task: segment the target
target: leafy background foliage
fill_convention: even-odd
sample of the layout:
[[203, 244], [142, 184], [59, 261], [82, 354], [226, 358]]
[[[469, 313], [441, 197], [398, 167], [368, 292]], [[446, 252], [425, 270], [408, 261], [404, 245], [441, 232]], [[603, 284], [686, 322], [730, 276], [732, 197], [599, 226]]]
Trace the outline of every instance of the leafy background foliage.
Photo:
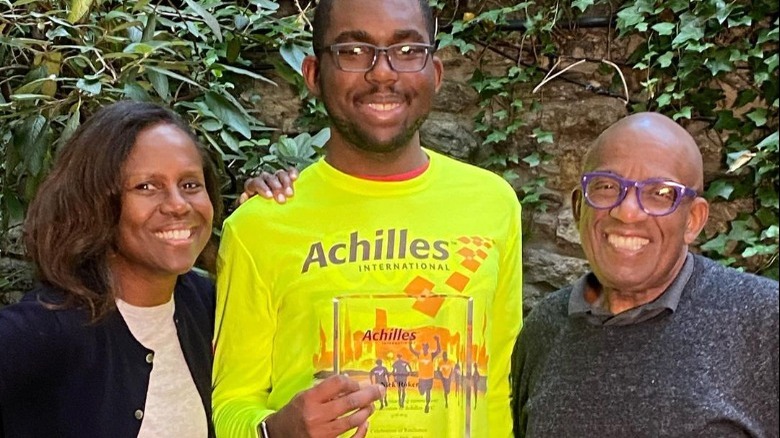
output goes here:
[[728, 231], [722, 233], [700, 246], [702, 251], [726, 264], [739, 266], [777, 278], [778, 272], [778, 86], [778, 3], [773, 1], [676, 1], [654, 2], [645, 0], [632, 3], [618, 13], [617, 26], [621, 36], [638, 30], [648, 38], [630, 58], [634, 68], [648, 71], [647, 79], [643, 83], [649, 100], [636, 105], [636, 109], [650, 109], [662, 111], [677, 119], [698, 119], [707, 121], [718, 134], [726, 154], [727, 173], [708, 184], [707, 197], [712, 201], [746, 198], [752, 202], [731, 222]]
[[[545, 209], [544, 190], [546, 179], [541, 167], [552, 158], [544, 152], [543, 144], [554, 142], [553, 133], [537, 127], [523, 136], [514, 135], [528, 127], [529, 115], [542, 110], [544, 102], [535, 94], [565, 55], [560, 31], [600, 21], [588, 12], [596, 10], [620, 39], [641, 41], [625, 60], [568, 57], [569, 62], [601, 61], [612, 75], [609, 87], [589, 88], [595, 93], [624, 98], [631, 111], [661, 111], [683, 124], [694, 121], [707, 123], [725, 152], [724, 167], [728, 169], [709, 182], [705, 196], [713, 203], [743, 200], [741, 210], [723, 231], [701, 243], [699, 250], [725, 264], [778, 278], [778, 160], [778, 5], [776, 1], [670, 0], [639, 0], [620, 2], [597, 0], [577, 0], [565, 7], [559, 2], [508, 2], [504, 7], [489, 7], [455, 14], [444, 35], [440, 35], [440, 47], [451, 45], [478, 62], [470, 84], [479, 92], [481, 110], [475, 119], [477, 130], [483, 134], [484, 145], [495, 145], [495, 151], [481, 165], [503, 173], [508, 180], [525, 177], [518, 191], [525, 207]], [[481, 68], [480, 60], [489, 52], [510, 60], [514, 65], [496, 74]], [[629, 95], [625, 76], [639, 76], [641, 88]], [[451, 3], [435, 2], [445, 15]], [[529, 85], [540, 85], [529, 92]]]
[[[16, 235], [28, 203], [50, 167], [57, 150], [82, 121], [102, 105], [125, 98], [166, 103], [187, 119], [221, 164], [226, 183], [224, 190], [230, 203], [247, 174], [293, 165], [304, 167], [316, 157], [329, 135], [322, 105], [306, 94], [300, 74], [300, 62], [309, 51], [311, 5], [299, 0], [169, 0], [126, 2], [111, 0], [0, 0], [0, 215], [0, 243], [3, 256], [23, 257], [8, 236]], [[439, 15], [438, 47], [456, 51], [474, 61], [475, 69], [469, 83], [478, 97], [479, 110], [473, 121], [483, 143], [478, 164], [503, 175], [514, 184], [526, 209], [544, 210], [550, 147], [555, 141], [554, 134], [533, 123], [545, 104], [536, 91], [549, 80], [572, 80], [569, 76], [551, 77], [565, 54], [561, 33], [600, 20], [618, 40], [639, 42], [626, 59], [581, 59], [602, 64], [600, 70], [609, 84], [589, 88], [593, 93], [625, 99], [630, 111], [658, 110], [682, 122], [693, 121], [708, 123], [723, 149], [723, 172], [709, 182], [706, 196], [714, 203], [741, 201], [742, 208], [723, 230], [700, 245], [700, 250], [723, 263], [778, 278], [778, 3], [774, 0], [745, 1], [703, 0], [577, 0], [570, 2], [455, 2], [431, 0]], [[271, 69], [280, 86], [293, 86], [304, 103], [293, 130], [285, 132], [261, 122], [262, 95], [240, 92], [252, 81], [268, 82]], [[497, 72], [486, 61], [498, 58], [508, 61], [508, 67]], [[17, 280], [12, 276], [1, 280], [0, 288], [13, 287]]]
[[[237, 99], [236, 85], [242, 80], [270, 81], [261, 72], [289, 60], [302, 59], [301, 42], [310, 37], [303, 27], [301, 13], [278, 17], [279, 3], [266, 0], [235, 2], [187, 0], [155, 3], [145, 0], [134, 2], [88, 0], [56, 1], [0, 0], [0, 150], [4, 159], [0, 166], [0, 234], [3, 255], [21, 258], [20, 250], [9, 242], [8, 233], [18, 236], [18, 228], [28, 204], [49, 168], [57, 150], [86, 118], [102, 105], [122, 99], [153, 101], [169, 105], [189, 121], [223, 167], [227, 183], [224, 191], [233, 196], [237, 193], [236, 179], [259, 169], [305, 164], [322, 144], [322, 137], [304, 135], [291, 139], [284, 137], [272, 143], [274, 128], [266, 126], [258, 119], [254, 102]], [[0, 287], [11, 287], [19, 280], [8, 277]]]

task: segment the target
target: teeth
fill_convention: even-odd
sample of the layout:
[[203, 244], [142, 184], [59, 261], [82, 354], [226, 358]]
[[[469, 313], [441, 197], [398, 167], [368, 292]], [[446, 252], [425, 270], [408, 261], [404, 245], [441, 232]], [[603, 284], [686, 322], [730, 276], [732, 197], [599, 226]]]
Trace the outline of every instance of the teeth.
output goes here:
[[379, 111], [389, 111], [399, 107], [401, 105], [398, 103], [372, 103], [368, 105], [371, 109]]
[[155, 233], [156, 236], [164, 240], [182, 240], [187, 239], [192, 235], [192, 231], [188, 229], [182, 230], [176, 230], [164, 231]]
[[613, 246], [619, 249], [636, 250], [640, 249], [649, 243], [649, 240], [645, 238], [635, 237], [625, 237], [614, 235], [608, 235], [608, 242]]

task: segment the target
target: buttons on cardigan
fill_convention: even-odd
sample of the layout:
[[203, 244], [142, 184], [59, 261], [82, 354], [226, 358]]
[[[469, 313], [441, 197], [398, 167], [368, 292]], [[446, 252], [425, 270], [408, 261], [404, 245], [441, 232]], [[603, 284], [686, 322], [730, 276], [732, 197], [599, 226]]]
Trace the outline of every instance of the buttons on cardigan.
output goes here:
[[139, 409], [134, 412], [134, 416], [137, 420], [141, 420], [143, 418], [144, 414], [143, 410]]
[[145, 358], [146, 362], [150, 364], [153, 363], [154, 357], [154, 353], [148, 353]]

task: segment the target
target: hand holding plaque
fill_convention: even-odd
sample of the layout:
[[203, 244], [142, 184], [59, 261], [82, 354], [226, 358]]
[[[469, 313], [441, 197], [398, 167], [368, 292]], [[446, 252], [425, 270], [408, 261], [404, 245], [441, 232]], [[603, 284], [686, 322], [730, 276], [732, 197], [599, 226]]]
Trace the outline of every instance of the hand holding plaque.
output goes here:
[[352, 436], [357, 437], [365, 436], [367, 427], [366, 421], [374, 410], [373, 402], [386, 397], [386, 388], [381, 385], [361, 386], [358, 382], [343, 375], [334, 375], [322, 381], [312, 388], [298, 393], [288, 404], [264, 421], [270, 437], [333, 437], [352, 429], [357, 428]]

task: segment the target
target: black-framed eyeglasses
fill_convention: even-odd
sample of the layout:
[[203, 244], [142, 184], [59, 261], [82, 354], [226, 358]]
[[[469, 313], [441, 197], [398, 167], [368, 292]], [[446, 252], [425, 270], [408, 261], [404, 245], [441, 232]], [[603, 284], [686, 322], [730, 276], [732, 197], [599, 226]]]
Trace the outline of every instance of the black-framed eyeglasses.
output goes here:
[[665, 216], [675, 211], [685, 197], [695, 198], [700, 195], [696, 190], [679, 183], [659, 178], [654, 178], [641, 181], [626, 179], [608, 172], [590, 172], [583, 175], [581, 179], [581, 184], [585, 200], [588, 205], [596, 209], [611, 209], [622, 203], [627, 196], [628, 190], [632, 187], [636, 188], [637, 201], [640, 208], [647, 214], [653, 216]]
[[381, 47], [366, 43], [355, 42], [357, 43], [340, 43], [331, 45], [327, 47], [332, 54], [338, 69], [348, 72], [368, 72], [374, 67], [380, 53], [384, 53], [387, 57], [390, 68], [397, 72], [417, 72], [425, 68], [430, 54], [433, 53], [434, 45], [422, 43], [399, 43], [385, 47]]

